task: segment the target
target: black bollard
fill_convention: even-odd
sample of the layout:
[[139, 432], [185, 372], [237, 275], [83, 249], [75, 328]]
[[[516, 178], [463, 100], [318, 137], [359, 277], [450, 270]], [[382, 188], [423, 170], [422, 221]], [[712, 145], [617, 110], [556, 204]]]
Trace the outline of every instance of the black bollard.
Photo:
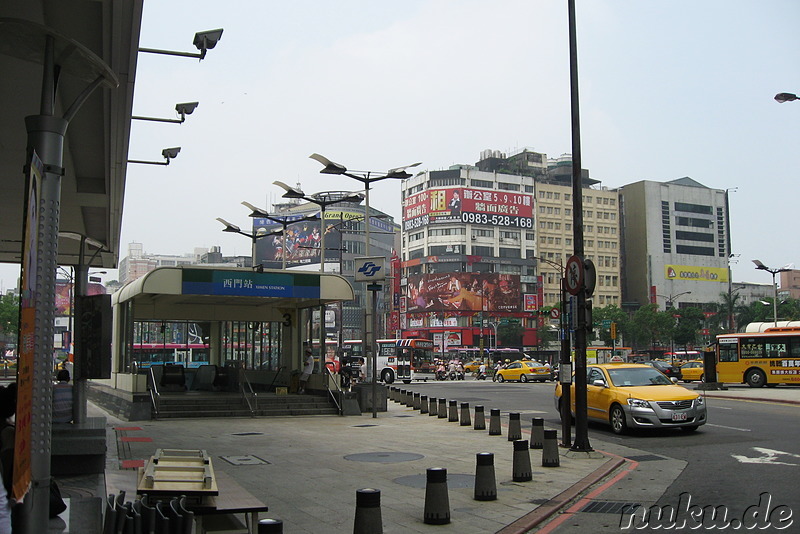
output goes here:
[[494, 457], [493, 453], [484, 452], [476, 454], [476, 469], [474, 495], [474, 500], [485, 501], [497, 500], [497, 493], [494, 464]]
[[543, 418], [539, 417], [533, 417], [532, 420], [532, 428], [530, 442], [530, 449], [542, 449], [543, 446], [544, 436]]
[[513, 456], [512, 479], [516, 482], [523, 482], [532, 480], [532, 472], [529, 449], [529, 442], [525, 440], [516, 440], [513, 444], [514, 451]]
[[491, 409], [490, 412], [489, 435], [501, 435], [500, 414], [500, 409]]
[[449, 501], [447, 483], [447, 470], [444, 468], [428, 468], [426, 475], [426, 489], [424, 511], [424, 523], [438, 525], [450, 523], [450, 516]]
[[484, 413], [484, 406], [478, 404], [475, 408], [475, 415], [474, 430], [485, 430], [486, 428]]
[[424, 414], [428, 413], [429, 410], [428, 405], [428, 396], [426, 395], [421, 395], [420, 398], [420, 414]]
[[460, 426], [470, 426], [471, 424], [470, 414], [469, 407], [469, 403], [463, 402], [462, 401], [461, 406]]
[[403, 393], [403, 404], [408, 407], [411, 407], [413, 403], [413, 399], [412, 394], [410, 390], [404, 390]]
[[522, 439], [521, 429], [520, 422], [520, 413], [516, 412], [510, 412], [509, 416], [508, 441], [514, 441]]
[[268, 519], [262, 519], [258, 521], [258, 527], [257, 534], [283, 534], [283, 524], [282, 520], [276, 519], [266, 518]]
[[356, 508], [353, 534], [379, 534], [383, 533], [380, 503], [380, 490], [371, 488], [366, 488], [357, 490], [356, 495]]
[[429, 416], [437, 416], [438, 412], [437, 405], [438, 405], [437, 398], [433, 397], [430, 397], [429, 404]]
[[542, 458], [542, 467], [560, 467], [560, 460], [557, 439], [557, 430], [549, 430], [544, 430], [544, 436]]
[[458, 409], [458, 402], [455, 400], [450, 400], [449, 403], [448, 422], [459, 422]]
[[418, 410], [420, 409], [420, 399], [421, 395], [422, 394], [414, 392], [416, 393], [413, 393], [413, 401], [412, 405], [413, 409]]
[[438, 418], [448, 418], [447, 399], [441, 398], [439, 399], [438, 414]]

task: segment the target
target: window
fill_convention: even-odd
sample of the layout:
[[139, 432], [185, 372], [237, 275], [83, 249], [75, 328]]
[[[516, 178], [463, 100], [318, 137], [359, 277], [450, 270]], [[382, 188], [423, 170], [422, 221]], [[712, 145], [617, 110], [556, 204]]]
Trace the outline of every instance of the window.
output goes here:
[[494, 256], [494, 251], [493, 247], [481, 246], [476, 246], [474, 245], [471, 247], [473, 255], [486, 256]]
[[677, 211], [712, 215], [712, 206], [692, 204], [690, 203], [674, 202], [674, 210]]
[[521, 258], [521, 253], [520, 249], [516, 248], [511, 248], [499, 247], [499, 258]]
[[534, 188], [533, 186], [526, 185], [524, 188], [525, 193], [532, 193], [534, 192]]
[[571, 197], [572, 196], [568, 193], [565, 193], [564, 196], [564, 201], [570, 201]]
[[515, 191], [519, 191], [521, 187], [517, 184], [513, 184], [501, 182], [498, 182], [497, 190]]
[[554, 199], [556, 200], [560, 200], [560, 198], [561, 194], [558, 192], [554, 192]]
[[553, 197], [553, 192], [547, 192], [546, 194], [546, 198], [548, 199], [552, 199]]
[[512, 231], [502, 231], [501, 229], [500, 234], [500, 238], [505, 240], [505, 239], [517, 241], [520, 239], [520, 232]]
[[676, 252], [682, 254], [687, 254], [707, 256], [714, 256], [715, 252], [713, 248], [707, 247], [692, 246], [682, 245], [676, 245]]
[[424, 232], [417, 232], [419, 233], [410, 234], [408, 238], [408, 242], [419, 240], [424, 238]]
[[489, 181], [475, 179], [471, 179], [470, 182], [471, 186], [476, 187], [487, 188], [492, 189], [494, 186], [493, 182]]

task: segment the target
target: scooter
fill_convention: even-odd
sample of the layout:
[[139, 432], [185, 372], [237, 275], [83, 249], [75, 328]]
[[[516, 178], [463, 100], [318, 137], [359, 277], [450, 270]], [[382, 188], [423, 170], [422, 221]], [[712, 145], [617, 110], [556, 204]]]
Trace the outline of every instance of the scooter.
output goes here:
[[476, 380], [485, 380], [487, 377], [485, 373], [478, 372], [476, 376]]
[[447, 375], [446, 371], [441, 370], [437, 370], [435, 374], [436, 381], [437, 380], [447, 380]]

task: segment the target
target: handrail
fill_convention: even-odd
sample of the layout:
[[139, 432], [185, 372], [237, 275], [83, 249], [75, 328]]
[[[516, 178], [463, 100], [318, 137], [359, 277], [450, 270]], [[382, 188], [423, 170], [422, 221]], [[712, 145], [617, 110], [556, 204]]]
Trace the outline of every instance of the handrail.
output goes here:
[[280, 366], [277, 370], [273, 379], [269, 386], [267, 387], [267, 391], [274, 390], [275, 384], [275, 383], [283, 370], [286, 369], [286, 366]]
[[160, 395], [155, 378], [155, 375], [152, 367], [148, 367], [148, 381], [150, 384], [149, 392], [151, 400], [151, 404], [153, 408], [154, 414], [155, 419], [158, 419], [159, 414], [160, 400]]
[[[245, 369], [242, 369], [240, 373], [243, 379], [244, 385], [241, 380], [239, 384], [244, 399], [250, 411], [252, 417], [255, 417], [255, 411], [253, 407], [250, 402], [250, 397], [252, 397], [255, 405], [255, 409], [258, 409], [257, 395], [254, 391], [250, 382], [247, 376]], [[247, 392], [245, 391], [244, 384], [246, 384], [249, 391], [249, 397]]]
[[339, 415], [343, 415], [343, 406], [338, 402], [336, 394], [335, 396], [331, 390], [330, 385], [331, 380], [334, 384], [336, 389], [339, 393], [339, 398], [343, 397], [343, 392], [339, 385], [339, 383], [336, 379], [328, 366], [326, 364], [325, 369], [327, 374], [330, 380], [326, 380], [325, 386], [329, 396], [333, 399], [333, 401], [336, 406]]

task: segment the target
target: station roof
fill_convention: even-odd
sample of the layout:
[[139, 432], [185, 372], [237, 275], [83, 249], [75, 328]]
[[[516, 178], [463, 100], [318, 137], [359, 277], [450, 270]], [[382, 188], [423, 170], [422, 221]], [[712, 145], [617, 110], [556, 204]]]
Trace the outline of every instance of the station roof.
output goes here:
[[112, 296], [112, 304], [117, 305], [132, 301], [134, 319], [216, 321], [272, 321], [291, 310], [350, 300], [354, 298], [353, 288], [346, 279], [336, 274], [301, 271], [266, 270], [260, 272], [245, 268], [231, 268], [225, 269], [197, 266], [160, 267], [125, 285]]

